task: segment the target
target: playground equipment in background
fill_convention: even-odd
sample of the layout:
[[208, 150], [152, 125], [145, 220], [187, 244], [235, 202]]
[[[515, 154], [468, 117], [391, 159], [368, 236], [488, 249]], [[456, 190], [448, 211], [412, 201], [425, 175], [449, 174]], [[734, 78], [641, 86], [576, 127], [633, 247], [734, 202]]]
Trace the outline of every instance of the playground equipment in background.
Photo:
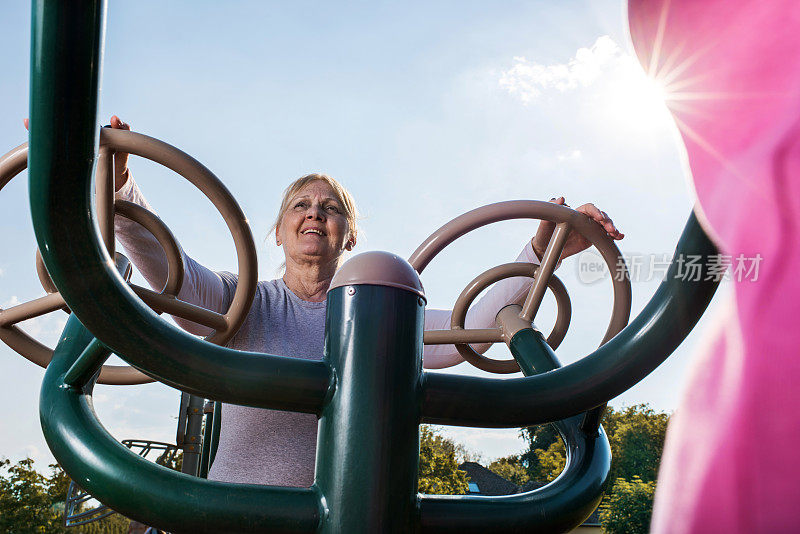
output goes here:
[[[702, 273], [696, 280], [677, 279], [675, 263], [646, 308], [626, 327], [630, 306], [630, 285], [626, 275], [614, 281], [614, 311], [602, 346], [581, 360], [561, 368], [550, 346], [532, 322], [547, 286], [553, 288], [561, 308], [550, 342], [559, 343], [568, 325], [568, 297], [553, 272], [568, 232], [579, 231], [597, 247], [612, 271], [618, 266], [619, 252], [603, 231], [579, 213], [546, 202], [515, 201], [479, 208], [445, 225], [419, 247], [408, 262], [390, 253], [372, 252], [353, 257], [336, 274], [327, 297], [325, 360], [313, 361], [236, 351], [199, 340], [163, 322], [144, 303], [180, 316], [187, 308], [170, 308], [146, 290], [131, 290], [112, 260], [111, 150], [122, 150], [159, 161], [198, 185], [194, 172], [211, 174], [196, 161], [161, 142], [128, 132], [101, 130], [98, 175], [100, 236], [92, 215], [90, 186], [97, 139], [96, 112], [104, 12], [102, 0], [73, 5], [50, 0], [35, 0], [31, 87], [30, 192], [35, 232], [47, 271], [61, 296], [46, 302], [68, 305], [72, 313], [45, 373], [40, 401], [42, 428], [52, 452], [75, 482], [110, 507], [130, 517], [175, 532], [462, 532], [566, 531], [581, 523], [597, 505], [610, 469], [610, 448], [599, 421], [605, 403], [646, 376], [674, 350], [701, 316], [719, 283]], [[315, 483], [309, 488], [288, 488], [214, 482], [172, 471], [143, 459], [107, 434], [93, 414], [90, 396], [99, 371], [112, 351], [145, 374], [200, 398], [267, 408], [314, 413], [320, 418]], [[554, 422], [567, 446], [567, 463], [563, 473], [552, 483], [528, 493], [499, 497], [417, 495], [418, 426], [421, 422], [480, 427], [517, 427]], [[514, 218], [546, 218], [558, 224], [539, 267], [507, 265], [487, 271], [468, 286], [456, 302], [451, 330], [423, 333], [424, 294], [418, 275], [439, 251], [461, 235], [485, 223]], [[522, 273], [534, 275], [533, 286], [522, 306], [511, 305], [497, 314], [498, 329], [463, 330], [463, 317], [471, 299], [494, 279]], [[522, 371], [524, 377], [502, 380], [422, 372], [422, 343], [454, 343], [469, 362], [495, 372]], [[675, 253], [708, 257], [717, 251], [691, 215]], [[224, 323], [220, 316], [205, 324], [221, 329], [211, 337], [217, 343], [236, 330], [253, 297], [238, 294]], [[469, 343], [501, 341], [506, 343], [515, 359], [497, 363], [469, 350]], [[224, 215], [234, 236], [251, 236], [237, 206]], [[241, 286], [252, 292], [255, 268], [248, 273], [238, 244]], [[205, 193], [219, 208], [221, 195]]]
[[[94, 500], [93, 496], [81, 489], [74, 481], [70, 480], [65, 501], [64, 518], [65, 526], [70, 527], [82, 526], [103, 519], [117, 512], [100, 503], [87, 509], [86, 505]], [[160, 465], [170, 465], [175, 461], [179, 449], [176, 445], [149, 440], [133, 440], [127, 439], [122, 441], [123, 445], [137, 452], [140, 456], [146, 458], [154, 451], [161, 452], [154, 461]]]

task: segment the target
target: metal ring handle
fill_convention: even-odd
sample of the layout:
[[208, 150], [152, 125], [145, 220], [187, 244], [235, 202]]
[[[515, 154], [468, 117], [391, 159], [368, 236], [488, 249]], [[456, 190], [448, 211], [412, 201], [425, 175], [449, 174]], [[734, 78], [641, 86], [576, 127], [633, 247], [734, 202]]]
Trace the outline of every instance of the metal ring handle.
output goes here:
[[[611, 272], [622, 276], [612, 276], [614, 300], [609, 324], [601, 344], [605, 343], [626, 326], [630, 315], [631, 301], [631, 286], [625, 262], [619, 250], [613, 241], [599, 225], [583, 214], [574, 210], [548, 202], [529, 200], [517, 200], [497, 203], [477, 208], [451, 220], [433, 233], [416, 249], [409, 259], [409, 263], [421, 274], [424, 269], [440, 251], [458, 238], [473, 230], [494, 222], [513, 219], [536, 219], [552, 221], [566, 230], [579, 232], [595, 246], [603, 257]], [[548, 281], [558, 259], [558, 254], [549, 254], [546, 251], [542, 267], [549, 271], [544, 278], [544, 283]], [[565, 240], [567, 231], [556, 232], [547, 251], [560, 248], [564, 243], [553, 243], [558, 240]], [[522, 316], [531, 311], [528, 301], [537, 287], [536, 281], [523, 308]], [[532, 315], [524, 319], [532, 320]]]
[[176, 297], [182, 286], [185, 274], [182, 250], [177, 240], [170, 230], [158, 216], [146, 209], [134, 203], [118, 199], [114, 204], [115, 213], [139, 224], [155, 237], [166, 255], [168, 267], [167, 274], [167, 279], [160, 293]]
[[[465, 327], [465, 320], [468, 308], [476, 297], [485, 289], [492, 284], [500, 280], [517, 276], [534, 277], [540, 266], [528, 263], [509, 263], [492, 268], [481, 274], [468, 284], [456, 301], [451, 316], [451, 331], [468, 331]], [[554, 351], [563, 340], [570, 324], [572, 308], [570, 298], [564, 285], [558, 277], [553, 275], [548, 282], [548, 286], [555, 297], [558, 309], [556, 322], [547, 339], [548, 344]], [[505, 360], [498, 360], [486, 357], [465, 343], [454, 343], [460, 355], [467, 361], [474, 366], [488, 372], [503, 374], [519, 372], [520, 368], [517, 362], [512, 358]], [[502, 329], [498, 327], [497, 330], [502, 333]]]
[[[42, 306], [48, 301], [63, 302], [45, 267], [40, 254], [37, 248], [36, 259], [37, 274], [43, 287], [48, 294], [47, 300], [37, 299], [41, 304], [38, 311], [36, 301], [24, 303], [14, 309], [4, 310], [0, 309], [0, 322], [3, 328], [0, 332], [0, 338], [14, 350], [30, 361], [46, 368], [52, 358], [53, 350], [40, 343], [9, 321], [8, 312], [22, 318], [48, 310]], [[155, 237], [167, 256], [168, 266], [167, 280], [160, 294], [175, 297], [179, 291], [184, 277], [183, 257], [180, 246], [168, 227], [153, 213], [135, 204], [125, 201], [117, 201], [114, 206], [115, 212], [141, 225]], [[129, 366], [104, 365], [98, 382], [111, 385], [132, 385], [153, 382], [152, 378]], [[70, 314], [69, 308], [65, 305], [60, 308]], [[130, 272], [124, 278], [128, 281]]]
[[238, 204], [222, 182], [202, 164], [184, 152], [160, 140], [135, 132], [106, 128], [100, 130], [100, 147], [109, 147], [116, 151], [137, 155], [157, 162], [179, 174], [203, 192], [221, 214], [230, 231], [236, 246], [238, 266], [238, 280], [230, 306], [224, 317], [227, 328], [217, 328], [216, 332], [205, 339], [210, 342], [223, 346], [236, 332], [243, 322], [252, 303], [257, 282], [257, 254], [250, 230]]
[[[139, 224], [153, 235], [159, 243], [166, 255], [168, 267], [167, 274], [167, 279], [160, 293], [169, 295], [176, 296], [180, 290], [185, 275], [182, 250], [176, 238], [159, 217], [145, 208], [131, 202], [123, 200], [115, 200], [113, 207], [115, 213]], [[35, 259], [37, 275], [43, 288], [48, 294], [57, 293], [57, 289], [46, 269], [40, 252], [37, 247]], [[64, 310], [69, 314], [69, 309], [65, 306]]]
[[[123, 201], [113, 203], [114, 211], [140, 224], [154, 235], [165, 251], [168, 262], [168, 279], [160, 293], [133, 286], [134, 291], [158, 312], [168, 311], [216, 328], [206, 339], [213, 343], [224, 344], [235, 334], [249, 310], [257, 281], [256, 252], [249, 229], [244, 230], [228, 223], [235, 241], [239, 266], [239, 281], [228, 314], [220, 315], [175, 299], [183, 281], [183, 259], [179, 245], [169, 230], [158, 217], [134, 204]], [[167, 144], [141, 134], [103, 128], [100, 133], [102, 152], [109, 158], [114, 150], [144, 155], [140, 152], [157, 152], [163, 159], [163, 164], [185, 177], [209, 197], [227, 221], [226, 215], [240, 212], [236, 202], [221, 182], [192, 158]], [[37, 341], [7, 320], [0, 328], [0, 339], [21, 355], [40, 366], [46, 367], [52, 358], [52, 350]], [[17, 311], [39, 315], [66, 305], [60, 294], [51, 292], [55, 287], [42, 262], [37, 261], [37, 273], [48, 296], [25, 304], [29, 309]], [[104, 365], [98, 383], [124, 385], [152, 382], [152, 378], [132, 367]], [[27, 143], [23, 143], [0, 158], [0, 190], [15, 176], [27, 167]], [[191, 172], [193, 165], [188, 168], [179, 159], [184, 156], [201, 167], [201, 172]]]

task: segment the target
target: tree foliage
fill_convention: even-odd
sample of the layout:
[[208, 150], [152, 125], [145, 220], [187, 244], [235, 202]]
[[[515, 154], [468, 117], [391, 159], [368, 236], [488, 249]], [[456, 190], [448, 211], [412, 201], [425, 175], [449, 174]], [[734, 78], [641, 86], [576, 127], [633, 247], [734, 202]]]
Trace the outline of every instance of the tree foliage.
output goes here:
[[32, 459], [28, 458], [12, 464], [7, 460], [0, 461], [0, 466], [5, 472], [0, 478], [0, 532], [19, 533], [35, 532], [52, 533], [66, 533], [65, 527], [61, 524], [58, 503], [51, 494], [48, 478], [35, 471]]
[[528, 443], [528, 449], [519, 456], [520, 462], [526, 469], [529, 475], [529, 480], [533, 481], [542, 486], [556, 477], [558, 473], [553, 476], [553, 470], [557, 464], [564, 465], [555, 457], [558, 453], [558, 443], [561, 443], [561, 438], [553, 425], [548, 424], [520, 429], [520, 437]]
[[620, 478], [631, 480], [637, 475], [642, 481], [648, 482], [656, 480], [669, 418], [667, 413], [657, 413], [644, 403], [617, 411], [611, 408], [607, 409], [603, 422], [612, 450], [612, 460], [611, 481]]
[[639, 534], [648, 532], [652, 513], [653, 501], [656, 485], [655, 481], [645, 482], [639, 477], [635, 475], [629, 481], [622, 478], [617, 478], [607, 497], [600, 506], [600, 519], [602, 527], [607, 534]]
[[563, 440], [559, 439], [550, 444], [546, 450], [539, 449], [535, 450], [538, 460], [539, 469], [538, 480], [541, 484], [548, 483], [556, 479], [564, 469], [566, 462], [566, 450]]
[[519, 455], [510, 455], [510, 456], [499, 458], [495, 460], [488, 465], [488, 469], [507, 480], [508, 480], [519, 486], [523, 485], [529, 481], [530, 477], [521, 460]]
[[[652, 505], [652, 498], [663, 448], [669, 414], [656, 412], [645, 403], [617, 410], [607, 408], [602, 424], [607, 434], [612, 452], [610, 479], [616, 482], [607, 490], [600, 507], [611, 526], [619, 518], [631, 517], [619, 523], [624, 530], [612, 530], [603, 523], [608, 532], [647, 533]], [[521, 429], [521, 436], [528, 444], [528, 449], [518, 457], [532, 480], [541, 485], [555, 479], [564, 468], [566, 456], [564, 444], [552, 424]]]
[[506, 457], [500, 458], [492, 462], [488, 467], [489, 470], [521, 487], [530, 481], [530, 476], [519, 455], [511, 455]]
[[420, 425], [419, 483], [419, 492], [429, 494], [467, 494], [468, 486], [466, 473], [458, 469], [458, 463], [456, 454], [459, 447], [450, 439], [440, 435], [428, 425]]
[[116, 514], [97, 522], [74, 528], [67, 529], [64, 525], [64, 502], [69, 484], [69, 478], [57, 464], [50, 464], [50, 476], [45, 476], [35, 471], [33, 459], [27, 458], [14, 464], [7, 460], [0, 461], [0, 532], [12, 534], [27, 534], [31, 533], [52, 534], [121, 534], [127, 532], [128, 520]]

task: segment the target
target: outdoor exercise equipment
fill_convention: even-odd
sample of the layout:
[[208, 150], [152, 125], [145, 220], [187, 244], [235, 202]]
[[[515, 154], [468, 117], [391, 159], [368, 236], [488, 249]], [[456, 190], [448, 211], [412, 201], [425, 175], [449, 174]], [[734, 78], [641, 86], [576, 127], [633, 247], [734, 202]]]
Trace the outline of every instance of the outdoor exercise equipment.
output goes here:
[[[100, 134], [100, 147], [96, 180], [98, 215], [104, 242], [109, 254], [113, 255], [126, 281], [131, 277], [128, 259], [115, 252], [113, 213], [118, 214], [136, 222], [152, 233], [164, 250], [168, 263], [168, 277], [162, 290], [158, 292], [133, 284], [129, 284], [134, 293], [155, 310], [193, 321], [215, 330], [205, 339], [213, 343], [224, 344], [233, 336], [241, 325], [251, 305], [257, 280], [256, 253], [251, 233], [244, 216], [234, 198], [218, 178], [200, 163], [174, 147], [141, 134], [103, 128]], [[227, 314], [221, 314], [180, 300], [177, 296], [183, 282], [184, 272], [182, 252], [178, 243], [166, 225], [153, 213], [133, 203], [114, 199], [113, 155], [116, 150], [135, 154], [148, 155], [184, 177], [199, 188], [214, 204], [227, 222], [235, 243], [239, 265], [239, 281]], [[19, 322], [63, 308], [66, 302], [54, 286], [37, 250], [37, 274], [48, 295], [4, 310], [0, 309], [0, 338], [14, 350], [36, 364], [46, 367], [52, 357], [52, 351], [15, 326]], [[26, 168], [28, 159], [28, 143], [23, 143], [0, 158], [0, 190], [15, 176]], [[153, 381], [150, 377], [129, 366], [104, 366], [98, 382], [106, 384], [138, 384]]]
[[[65, 501], [64, 522], [67, 527], [73, 527], [85, 525], [106, 518], [116, 512], [102, 503], [90, 507], [94, 497], [79, 487], [74, 481], [70, 480]], [[155, 462], [160, 465], [171, 465], [176, 459], [180, 447], [172, 444], [149, 440], [140, 440], [124, 439], [121, 444], [135, 451], [142, 457], [146, 458], [153, 452], [160, 453], [155, 457]]]
[[[597, 504], [610, 467], [609, 445], [599, 422], [603, 404], [639, 381], [667, 357], [695, 325], [718, 285], [703, 269], [698, 280], [679, 279], [674, 263], [650, 303], [625, 329], [631, 289], [625, 280], [614, 283], [615, 305], [603, 345], [579, 361], [561, 368], [544, 336], [531, 324], [546, 287], [560, 291], [552, 273], [569, 230], [581, 232], [597, 246], [610, 267], [620, 254], [604, 234], [569, 209], [536, 202], [514, 202], [465, 214], [426, 241], [408, 262], [391, 253], [373, 252], [354, 257], [337, 272], [327, 297], [325, 360], [313, 361], [236, 351], [200, 340], [164, 322], [138, 298], [115, 268], [92, 215], [90, 189], [93, 162], [97, 153], [96, 112], [104, 12], [104, 1], [68, 4], [52, 0], [33, 1], [33, 56], [31, 64], [30, 197], [36, 235], [47, 271], [72, 312], [46, 372], [39, 405], [43, 431], [55, 457], [78, 484], [113, 509], [143, 522], [175, 532], [291, 532], [295, 533], [420, 532], [547, 532], [567, 530], [581, 523]], [[108, 434], [93, 414], [91, 396], [96, 375], [111, 351], [156, 379], [187, 392], [217, 401], [316, 414], [320, 420], [315, 483], [307, 489], [212, 482], [172, 471], [142, 459]], [[484, 280], [480, 278], [461, 295], [451, 332], [428, 333], [429, 343], [450, 335], [470, 361], [506, 372], [513, 364], [488, 362], [467, 351], [468, 343], [505, 341], [525, 377], [503, 380], [422, 372], [421, 363], [425, 298], [418, 274], [439, 250], [466, 231], [496, 219], [543, 216], [558, 224], [524, 305], [507, 307], [498, 314], [498, 330], [474, 333], [463, 329], [459, 318]], [[481, 427], [519, 427], [555, 421], [567, 445], [567, 464], [561, 476], [543, 488], [516, 495], [498, 497], [417, 495], [418, 425], [422, 422]], [[707, 257], [717, 251], [691, 215], [675, 253]], [[119, 149], [159, 160], [159, 154], [128, 143], [129, 133], [115, 131]], [[506, 276], [518, 267], [502, 268], [487, 277]], [[563, 313], [551, 339], [555, 343], [563, 326]]]
[[[564, 338], [570, 321], [571, 303], [562, 282], [553, 274], [570, 232], [575, 230], [587, 238], [600, 252], [613, 276], [614, 302], [611, 320], [601, 344], [615, 336], [628, 323], [631, 303], [631, 287], [624, 259], [615, 244], [598, 225], [582, 214], [568, 208], [542, 201], [509, 201], [482, 207], [464, 214], [444, 225], [423, 242], [412, 255], [409, 262], [420, 274], [433, 258], [449, 244], [470, 231], [494, 222], [512, 219], [538, 219], [556, 222], [556, 227], [538, 267], [528, 264], [505, 264], [488, 270], [469, 283], [457, 300], [453, 310], [450, 330], [426, 332], [425, 339], [426, 344], [454, 344], [461, 355], [474, 366], [489, 372], [502, 373], [520, 372], [520, 367], [514, 359], [500, 361], [488, 359], [470, 347], [467, 343], [508, 342], [521, 329], [530, 328], [548, 286], [553, 291], [558, 308], [556, 323], [546, 342], [554, 350]], [[464, 322], [469, 306], [476, 296], [494, 282], [512, 276], [534, 276], [533, 284], [514, 321], [510, 314], [504, 313], [497, 329], [464, 329]]]

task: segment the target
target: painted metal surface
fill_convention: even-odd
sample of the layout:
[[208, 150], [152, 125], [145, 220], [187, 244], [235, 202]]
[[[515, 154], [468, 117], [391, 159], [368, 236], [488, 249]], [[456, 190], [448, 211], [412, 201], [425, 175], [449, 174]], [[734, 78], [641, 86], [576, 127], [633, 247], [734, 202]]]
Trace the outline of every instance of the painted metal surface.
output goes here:
[[[595, 428], [585, 432], [582, 427], [583, 415], [577, 415], [553, 423], [565, 443], [567, 461], [562, 474], [554, 481], [540, 488], [526, 493], [497, 497], [464, 496], [458, 497], [422, 496], [420, 502], [421, 533], [464, 533], [567, 532], [581, 524], [595, 509], [599, 503], [610, 473], [611, 457], [610, 445], [602, 428]], [[528, 326], [517, 331], [507, 344], [526, 377], [548, 372], [561, 366], [557, 358], [540, 331]], [[519, 306], [510, 306], [509, 320], [523, 322], [519, 317]]]
[[[516, 200], [496, 203], [480, 207], [458, 216], [435, 231], [412, 253], [409, 261], [420, 274], [438, 253], [455, 240], [473, 230], [495, 222], [516, 219], [533, 219], [548, 220], [556, 223], [556, 229], [548, 244], [537, 276], [523, 306], [523, 314], [527, 320], [532, 320], [562, 251], [568, 234], [572, 231], [578, 232], [596, 247], [612, 273], [616, 271], [618, 265], [625, 265], [625, 261], [615, 243], [602, 228], [586, 215], [572, 209], [549, 202], [530, 200]], [[628, 276], [616, 276], [611, 278], [614, 297], [611, 318], [602, 342], [607, 341], [627, 324], [630, 312], [631, 286]]]
[[419, 442], [419, 379], [421, 375], [424, 304], [415, 291], [371, 285], [338, 287], [328, 293], [325, 353], [336, 377], [336, 386], [320, 417], [316, 472], [317, 484], [325, 499], [326, 511], [320, 532], [341, 534], [374, 533], [411, 533], [415, 531], [416, 495], [418, 480]]
[[203, 412], [204, 398], [194, 395], [190, 395], [187, 407], [186, 430], [183, 446], [183, 460], [181, 471], [189, 475], [198, 476], [201, 470], [202, 436]]
[[[451, 317], [451, 332], [469, 332], [465, 329], [465, 320], [470, 305], [477, 296], [494, 282], [514, 276], [528, 276], [534, 278], [538, 277], [539, 266], [528, 263], [510, 263], [494, 267], [481, 274], [468, 284], [456, 300]], [[564, 285], [556, 275], [551, 274], [546, 286], [551, 290], [555, 298], [557, 307], [557, 317], [547, 343], [555, 350], [564, 338], [570, 323], [572, 310], [570, 298]], [[481, 354], [480, 347], [475, 349], [463, 343], [459, 343], [454, 346], [463, 358], [474, 366], [486, 371], [496, 373], [513, 373], [521, 371], [515, 359], [500, 360], [492, 359]], [[498, 330], [502, 335], [502, 340], [511, 340], [504, 334], [504, 328], [499, 326]], [[519, 319], [530, 327], [531, 319]], [[517, 315], [522, 316], [523, 311], [521, 307]], [[426, 331], [426, 340], [430, 337]]]
[[647, 305], [629, 325], [607, 343], [580, 360], [545, 374], [499, 381], [486, 378], [425, 373], [423, 383], [423, 422], [480, 427], [522, 427], [558, 420], [589, 410], [606, 402], [633, 386], [662, 363], [683, 340], [697, 322], [713, 296], [719, 283], [707, 275], [707, 269], [714, 264], [707, 257], [718, 253], [692, 213], [677, 245], [676, 256], [698, 255], [703, 269], [697, 280], [684, 280], [680, 275], [678, 261], [672, 264], [663, 281]]
[[63, 468], [78, 485], [118, 512], [170, 532], [256, 532], [311, 533], [316, 531], [322, 515], [319, 492], [313, 488], [284, 488], [215, 482], [176, 472], [144, 459], [114, 439], [97, 420], [91, 401], [93, 381], [80, 388], [66, 387], [63, 382], [65, 372], [94, 338], [73, 314], [69, 320], [44, 377], [40, 399], [40, 417], [45, 438], [51, 450]]

